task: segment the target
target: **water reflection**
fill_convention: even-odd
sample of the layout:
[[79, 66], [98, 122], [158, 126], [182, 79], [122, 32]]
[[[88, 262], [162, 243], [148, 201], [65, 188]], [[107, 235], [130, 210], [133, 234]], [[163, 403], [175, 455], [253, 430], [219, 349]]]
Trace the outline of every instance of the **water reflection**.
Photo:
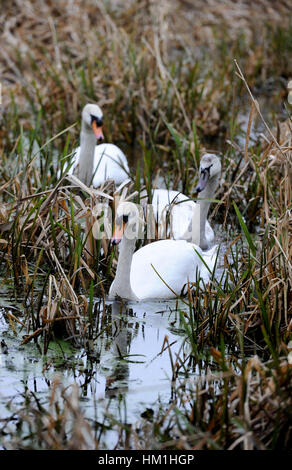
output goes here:
[[[46, 356], [40, 356], [40, 351], [35, 344], [29, 343], [21, 347], [20, 343], [23, 332], [15, 335], [5, 314], [0, 315], [0, 340], [4, 339], [8, 349], [8, 354], [1, 354], [0, 381], [0, 416], [7, 416], [6, 404], [12, 399], [16, 405], [22, 402], [24, 388], [32, 392], [45, 401], [50, 395], [50, 386], [57, 372], [65, 386], [75, 383], [79, 386], [85, 417], [102, 421], [104, 412], [109, 412], [118, 419], [122, 403], [127, 412], [127, 422], [134, 422], [148, 409], [157, 407], [159, 402], [166, 404], [173, 399], [172, 377], [186, 372], [192, 376], [202, 374], [202, 370], [189, 357], [188, 345], [185, 341], [185, 333], [180, 321], [180, 312], [187, 308], [183, 302], [175, 300], [165, 301], [130, 302], [107, 302], [104, 309], [96, 298], [94, 312], [96, 319], [95, 332], [92, 336], [90, 347], [86, 345], [83, 349], [74, 349], [71, 345], [51, 343]], [[220, 254], [216, 275], [220, 277], [223, 267], [224, 248]]]
[[171, 344], [171, 354], [176, 357], [184, 339], [179, 324], [179, 308], [183, 308], [184, 304], [178, 305], [178, 301], [164, 302], [152, 302], [122, 304], [122, 302], [112, 302], [108, 311], [105, 328], [102, 335], [95, 340], [95, 350], [99, 359], [96, 363], [91, 358], [87, 361], [85, 369], [86, 373], [82, 386], [84, 397], [94, 396], [105, 399], [113, 399], [125, 396], [128, 412], [132, 413], [134, 409], [157, 402], [158, 396], [166, 396], [169, 401], [171, 392], [170, 381], [173, 372], [169, 352], [169, 348], [164, 346]]
[[179, 351], [184, 340], [179, 320], [179, 311], [185, 305], [174, 300], [166, 302], [150, 302], [125, 304], [118, 302], [108, 302], [107, 314], [103, 324], [93, 343], [90, 355], [87, 350], [78, 350], [61, 345], [62, 353], [57, 353], [56, 345], [52, 343], [49, 348], [46, 357], [40, 357], [39, 349], [32, 343], [20, 347], [20, 337], [14, 335], [8, 322], [0, 321], [0, 335], [7, 345], [9, 354], [1, 354], [0, 381], [0, 412], [2, 417], [7, 415], [6, 405], [12, 398], [15, 404], [21, 402], [24, 389], [34, 392], [44, 399], [50, 394], [50, 386], [55, 374], [61, 375], [64, 386], [74, 382], [79, 385], [86, 415], [91, 418], [96, 412], [97, 403], [103, 403], [98, 410], [109, 409], [113, 413], [118, 412], [120, 401], [124, 400], [129, 420], [136, 420], [145, 409], [155, 405], [158, 400], [169, 402], [171, 398], [171, 389], [172, 367], [169, 352], [175, 358]]
[[127, 316], [127, 309], [121, 302], [113, 302], [112, 307], [112, 336], [111, 353], [113, 356], [114, 361], [111, 369], [106, 379], [106, 397], [115, 397], [117, 392], [122, 393], [128, 392], [129, 363], [127, 359], [130, 353], [132, 336], [135, 335], [135, 329], [131, 328], [132, 324], [129, 323]]

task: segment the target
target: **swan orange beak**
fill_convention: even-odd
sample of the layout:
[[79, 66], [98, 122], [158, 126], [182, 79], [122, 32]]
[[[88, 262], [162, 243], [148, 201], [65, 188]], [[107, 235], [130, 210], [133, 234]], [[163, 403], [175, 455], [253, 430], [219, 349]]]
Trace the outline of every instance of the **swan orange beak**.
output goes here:
[[104, 136], [102, 130], [102, 126], [98, 126], [95, 120], [93, 120], [92, 124], [92, 128], [95, 135], [98, 141], [100, 141], [104, 140]]
[[111, 239], [113, 245], [116, 245], [120, 243], [122, 239], [124, 232], [126, 223], [124, 222], [123, 221], [121, 225], [116, 225], [114, 231], [113, 235], [112, 240]]

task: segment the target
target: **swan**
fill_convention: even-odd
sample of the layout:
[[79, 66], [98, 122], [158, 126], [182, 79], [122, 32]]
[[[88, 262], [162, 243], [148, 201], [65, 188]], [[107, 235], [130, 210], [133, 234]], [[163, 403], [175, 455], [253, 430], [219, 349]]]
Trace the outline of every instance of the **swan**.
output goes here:
[[109, 300], [120, 298], [135, 301], [150, 299], [170, 299], [180, 295], [185, 284], [196, 281], [198, 273], [204, 282], [208, 281], [210, 273], [201, 258], [202, 256], [212, 273], [215, 263], [217, 246], [204, 253], [198, 246], [183, 240], [159, 240], [144, 246], [135, 252], [135, 247], [137, 236], [137, 226], [139, 222], [134, 203], [125, 202], [118, 205], [116, 216], [116, 225], [112, 240], [113, 245], [120, 243], [120, 247], [116, 274], [109, 291]]
[[103, 114], [99, 106], [95, 104], [88, 104], [83, 108], [82, 115], [82, 120], [80, 138], [80, 146], [75, 149], [75, 154], [71, 161], [71, 167], [67, 173], [70, 175], [75, 174], [82, 182], [88, 186], [99, 187], [106, 179], [113, 179], [116, 185], [120, 184], [129, 177], [129, 169], [127, 159], [124, 153], [115, 144], [103, 143], [96, 146], [96, 141], [101, 142], [104, 138], [102, 130], [103, 118]]
[[[183, 239], [198, 244], [204, 250], [208, 249], [214, 240], [215, 237], [214, 232], [207, 219], [209, 207], [211, 202], [207, 199], [213, 199], [218, 186], [221, 173], [221, 165], [220, 160], [215, 154], [205, 153], [201, 160], [199, 172], [200, 174], [199, 180], [195, 192], [200, 193], [200, 200], [196, 203], [183, 194], [177, 191], [164, 189], [154, 189], [152, 192], [152, 202], [154, 217], [159, 223], [159, 237], [162, 238], [166, 236], [166, 232], [170, 232], [170, 237], [176, 240]], [[169, 230], [166, 228], [169, 224]]]

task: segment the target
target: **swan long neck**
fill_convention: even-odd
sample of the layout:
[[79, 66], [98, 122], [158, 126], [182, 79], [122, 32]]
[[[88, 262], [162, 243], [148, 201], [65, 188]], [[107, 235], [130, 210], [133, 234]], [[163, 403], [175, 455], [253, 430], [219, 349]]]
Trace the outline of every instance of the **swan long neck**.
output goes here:
[[[190, 223], [183, 237], [182, 238], [190, 242], [195, 243], [200, 246], [200, 248], [204, 250], [208, 248], [208, 244], [205, 233], [207, 217], [209, 209], [211, 202], [206, 199], [211, 199], [214, 197], [219, 181], [219, 176], [215, 176], [209, 180], [205, 188], [199, 195], [199, 199], [203, 199], [198, 201], [199, 207], [199, 214], [196, 212], [193, 213], [193, 217], [190, 221]], [[201, 226], [197, 227], [198, 216], [200, 221], [200, 225]]]
[[211, 199], [214, 197], [219, 180], [219, 176], [215, 176], [212, 178], [210, 178], [204, 190], [200, 194], [199, 196], [201, 200], [198, 201], [200, 206], [200, 246], [203, 250], [208, 248], [208, 243], [206, 239], [206, 233], [205, 233], [207, 217], [209, 209], [211, 202], [206, 199]]
[[130, 279], [131, 267], [133, 255], [135, 250], [136, 238], [130, 239], [124, 235], [121, 241], [117, 267], [116, 271], [116, 275], [110, 289], [110, 297], [114, 298], [117, 296], [130, 300], [139, 300], [133, 291], [132, 291]]
[[77, 176], [82, 182], [88, 186], [91, 184], [93, 173], [93, 165], [95, 148], [96, 142], [96, 138], [91, 128], [90, 130], [87, 125], [82, 121], [82, 124], [80, 138], [80, 146], [79, 165], [77, 171]]

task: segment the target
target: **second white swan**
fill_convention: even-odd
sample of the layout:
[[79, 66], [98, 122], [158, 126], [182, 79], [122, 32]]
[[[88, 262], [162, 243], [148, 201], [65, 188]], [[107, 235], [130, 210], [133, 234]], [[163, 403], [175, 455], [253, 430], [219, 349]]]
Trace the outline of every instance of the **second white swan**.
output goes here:
[[99, 106], [95, 104], [88, 104], [83, 108], [82, 115], [82, 120], [80, 138], [80, 146], [75, 150], [75, 154], [71, 161], [72, 164], [67, 174], [75, 174], [82, 182], [88, 186], [99, 187], [105, 180], [112, 179], [117, 186], [129, 177], [129, 169], [127, 159], [124, 153], [115, 144], [104, 143], [97, 145], [95, 141], [102, 142], [104, 138], [102, 130], [103, 120], [103, 114]]
[[158, 237], [163, 238], [167, 235], [176, 240], [186, 240], [197, 244], [204, 250], [209, 248], [215, 237], [214, 232], [207, 219], [208, 212], [211, 201], [214, 197], [216, 190], [218, 186], [221, 173], [221, 163], [218, 157], [214, 154], [207, 153], [201, 158], [199, 173], [199, 180], [195, 191], [199, 193], [199, 203], [193, 201], [187, 196], [177, 191], [164, 189], [154, 189], [152, 193], [152, 204], [155, 220], [158, 221], [160, 232]]

